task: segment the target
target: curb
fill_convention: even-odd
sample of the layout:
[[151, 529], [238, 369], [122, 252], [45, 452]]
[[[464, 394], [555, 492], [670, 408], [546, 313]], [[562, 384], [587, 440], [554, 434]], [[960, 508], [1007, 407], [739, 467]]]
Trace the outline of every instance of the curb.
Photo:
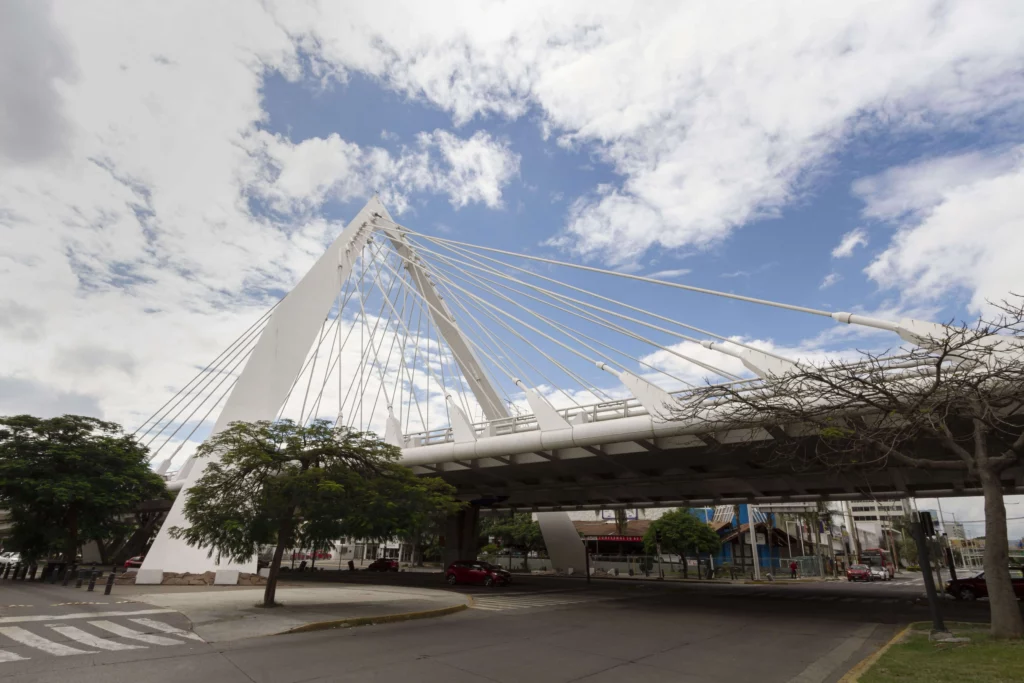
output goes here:
[[880, 648], [857, 664], [841, 678], [839, 679], [838, 683], [857, 683], [862, 675], [872, 666], [894, 645], [901, 641], [911, 629], [913, 624], [906, 626], [902, 629]]
[[377, 624], [391, 623], [444, 616], [469, 609], [472, 604], [472, 598], [468, 595], [469, 599], [468, 603], [431, 610], [417, 612], [403, 613], [371, 617], [358, 617], [327, 621], [310, 623], [287, 630], [273, 635], [300, 633]]

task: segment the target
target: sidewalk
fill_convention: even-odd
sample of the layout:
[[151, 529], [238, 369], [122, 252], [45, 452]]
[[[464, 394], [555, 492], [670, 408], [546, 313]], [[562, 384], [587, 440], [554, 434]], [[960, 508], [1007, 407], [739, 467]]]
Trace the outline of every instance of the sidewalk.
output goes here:
[[191, 621], [194, 632], [208, 642], [214, 642], [277, 634], [288, 632], [443, 615], [467, 608], [470, 600], [467, 596], [449, 591], [387, 586], [316, 586], [279, 583], [277, 590], [277, 601], [283, 605], [270, 609], [254, 606], [262, 601], [264, 587], [216, 586], [124, 586], [117, 589], [118, 597], [178, 611]]

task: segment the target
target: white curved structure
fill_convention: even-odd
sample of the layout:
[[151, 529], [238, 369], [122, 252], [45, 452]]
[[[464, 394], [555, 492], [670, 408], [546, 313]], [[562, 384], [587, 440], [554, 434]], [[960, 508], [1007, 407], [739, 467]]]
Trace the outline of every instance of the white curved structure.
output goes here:
[[[309, 368], [299, 421], [320, 415], [321, 399], [336, 362], [340, 420], [353, 386], [357, 388], [349, 415], [357, 409], [362, 429], [365, 386], [377, 380], [377, 396], [368, 409], [373, 413], [382, 392], [386, 409], [385, 439], [403, 449], [402, 462], [419, 473], [442, 476], [456, 487], [462, 499], [491, 508], [527, 509], [536, 511], [555, 567], [583, 569], [584, 547], [563, 510], [664, 505], [696, 505], [975, 493], [961, 472], [918, 472], [897, 468], [855, 478], [831, 472], [788, 474], [761, 460], [750, 444], [776, 437], [760, 427], [732, 429], [718, 406], [684, 420], [673, 409], [691, 390], [667, 390], [650, 379], [659, 372], [678, 388], [687, 384], [641, 357], [630, 356], [627, 342], [638, 341], [724, 378], [735, 387], [793, 369], [794, 361], [523, 268], [497, 261], [486, 253], [511, 253], [413, 233], [395, 222], [375, 197], [364, 207], [288, 295], [167, 404], [143, 435], [173, 430], [162, 449], [244, 361], [236, 380], [210, 408], [227, 398], [213, 428], [214, 433], [233, 421], [275, 420]], [[255, 566], [216, 565], [204, 548], [193, 548], [168, 536], [169, 527], [186, 525], [182, 510], [188, 488], [202, 473], [205, 463], [188, 461], [171, 487], [182, 489], [139, 574], [138, 583], [160, 582], [162, 572], [201, 572], [211, 569], [254, 570]], [[760, 304], [891, 331], [913, 344], [928, 348], [928, 339], [943, 334], [942, 326], [910, 319], [894, 323], [851, 314], [821, 311], [515, 253], [521, 258]], [[745, 379], [683, 353], [677, 341], [661, 343], [648, 339], [649, 329], [738, 359], [757, 378]], [[477, 513], [472, 507], [446, 525], [446, 561], [475, 551]], [[546, 350], [551, 344], [616, 377], [620, 399], [606, 394]], [[556, 409], [551, 402], [557, 388], [534, 362], [544, 360], [583, 388], [575, 397], [560, 389], [572, 407]], [[359, 374], [342, 381], [342, 348], [357, 328], [360, 342]], [[361, 312], [342, 341], [342, 310], [353, 296]], [[443, 395], [443, 428], [430, 429], [430, 398]], [[597, 324], [626, 340], [618, 345], [589, 335], [587, 324]], [[371, 318], [366, 312], [367, 292], [382, 293], [380, 312]], [[326, 338], [339, 355], [328, 352], [315, 387], [312, 381]], [[426, 414], [419, 413], [422, 430], [408, 429], [411, 414], [421, 411], [419, 395], [426, 395]], [[1024, 487], [1024, 471], [1013, 471], [1007, 489]], [[412, 310], [426, 318], [427, 334], [422, 341], [419, 317], [412, 326]], [[497, 372], [507, 376], [509, 391], [493, 380]], [[581, 405], [576, 397], [591, 394], [595, 401]], [[199, 405], [186, 417], [183, 411], [201, 397]], [[547, 306], [543, 313], [531, 308], [533, 300]], [[396, 344], [400, 349], [398, 367], [391, 358]], [[569, 296], [564, 290], [584, 293], [586, 300]], [[383, 244], [390, 256], [376, 261]], [[992, 340], [1001, 349], [1012, 342]], [[157, 470], [166, 471], [173, 454]], [[391, 295], [397, 282], [402, 295]]]

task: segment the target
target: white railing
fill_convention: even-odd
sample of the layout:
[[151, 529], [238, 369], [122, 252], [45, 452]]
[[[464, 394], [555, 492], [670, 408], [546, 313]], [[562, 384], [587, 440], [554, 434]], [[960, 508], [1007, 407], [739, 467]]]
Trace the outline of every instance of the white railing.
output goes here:
[[[647, 415], [648, 411], [634, 398], [622, 399], [560, 409], [555, 411], [571, 424], [584, 414], [583, 422], [595, 422]], [[530, 413], [474, 423], [472, 427], [478, 439], [483, 438], [540, 430], [535, 414]], [[447, 443], [454, 441], [453, 429], [449, 426], [424, 432], [415, 432], [405, 435], [405, 447], [415, 447]], [[755, 384], [762, 381], [756, 378], [719, 383], [711, 386], [729, 386], [739, 384]], [[675, 398], [684, 399], [699, 389], [691, 388], [669, 393]]]

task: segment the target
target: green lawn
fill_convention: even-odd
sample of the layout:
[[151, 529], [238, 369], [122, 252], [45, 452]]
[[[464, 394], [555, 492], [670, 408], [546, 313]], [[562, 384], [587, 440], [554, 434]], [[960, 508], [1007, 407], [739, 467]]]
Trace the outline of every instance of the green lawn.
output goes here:
[[862, 683], [879, 683], [896, 682], [919, 683], [1019, 683], [1024, 680], [1024, 641], [992, 641], [987, 632], [987, 624], [961, 624], [949, 625], [954, 635], [969, 637], [970, 643], [945, 644], [929, 642], [926, 624], [914, 625], [923, 630], [913, 630], [903, 642], [893, 646], [858, 680]]

